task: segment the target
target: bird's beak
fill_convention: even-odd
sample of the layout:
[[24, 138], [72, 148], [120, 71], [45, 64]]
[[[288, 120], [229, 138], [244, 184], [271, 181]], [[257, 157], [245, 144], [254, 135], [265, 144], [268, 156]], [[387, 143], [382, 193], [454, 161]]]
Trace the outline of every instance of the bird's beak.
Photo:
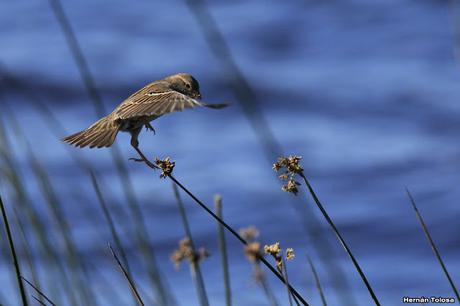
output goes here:
[[201, 99], [202, 98], [201, 93], [197, 93], [195, 96], [196, 99]]

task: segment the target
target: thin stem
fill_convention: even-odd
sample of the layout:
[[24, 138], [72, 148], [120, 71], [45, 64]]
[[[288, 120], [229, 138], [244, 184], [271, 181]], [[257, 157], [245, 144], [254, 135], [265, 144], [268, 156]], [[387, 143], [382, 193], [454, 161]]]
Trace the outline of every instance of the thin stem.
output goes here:
[[[288, 279], [286, 263], [283, 257], [282, 258], [281, 260], [282, 268], [280, 272], [284, 274], [283, 275], [285, 279], [285, 283], [288, 283]], [[292, 306], [293, 306], [292, 301], [291, 291], [290, 291], [288, 286], [286, 286], [288, 297], [289, 305]]]
[[25, 278], [21, 276], [22, 281], [23, 280], [33, 288], [40, 296], [41, 297], [43, 297], [46, 301], [50, 303], [51, 305], [56, 306], [56, 304], [50, 299], [37, 287]]
[[130, 269], [127, 257], [123, 247], [119, 236], [115, 227], [114, 222], [107, 207], [107, 205], [102, 193], [98, 182], [95, 174], [92, 169], [88, 169], [94, 189], [96, 191], [97, 197], [102, 210], [107, 222], [112, 237], [119, 252], [124, 265], [126, 268], [128, 274], [131, 275]]
[[[190, 260], [191, 270], [191, 274], [193, 279], [196, 286], [197, 293], [199, 300], [201, 306], [208, 306], [209, 304], [207, 296], [203, 278], [199, 264], [197, 260]], [[178, 190], [176, 185], [172, 184], [173, 189], [175, 197], [176, 198], [184, 228], [186, 235], [189, 240], [192, 254], [196, 254], [196, 250], [190, 227], [184, 206]], [[196, 255], [191, 255], [194, 257]]]
[[40, 299], [33, 295], [31, 295], [33, 299], [39, 303], [41, 305], [46, 306], [46, 304], [40, 300]]
[[323, 306], [327, 306], [327, 304], [324, 293], [322, 287], [320, 283], [319, 277], [311, 259], [308, 255], [307, 258], [315, 280], [316, 286], [321, 298]]
[[[225, 291], [225, 296], [226, 306], [231, 306], [232, 304], [231, 290], [229, 269], [227, 249], [224, 230], [223, 226], [219, 223], [217, 223], [217, 227], [218, 241], [221, 257], [221, 261], [223, 272], [224, 283]], [[216, 215], [223, 220], [222, 205], [222, 198], [219, 194], [214, 197]]]
[[[235, 230], [219, 217], [194, 195], [185, 187], [171, 174], [166, 175], [181, 189], [188, 195], [209, 214], [216, 220], [226, 228], [232, 235], [245, 245], [248, 245], [247, 241], [242, 238]], [[279, 280], [283, 283], [286, 283], [283, 276], [264, 258], [262, 256], [258, 258], [272, 273], [276, 275]], [[140, 156], [142, 161], [144, 161], [146, 165], [153, 169], [159, 169], [159, 167], [150, 162], [141, 151], [138, 147], [133, 146]], [[303, 305], [307, 306], [309, 305], [295, 289], [289, 284], [287, 284], [293, 293], [299, 300]]]
[[429, 243], [443, 271], [446, 276], [453, 291], [457, 298], [457, 301], [460, 301], [460, 296], [458, 291], [442, 259], [439, 251], [435, 244], [421, 215], [417, 207], [414, 199], [408, 188], [406, 188], [406, 192], [411, 202], [413, 208], [415, 212]]
[[[267, 298], [267, 299], [271, 306], [278, 306], [278, 302], [271, 289], [266, 279], [264, 274], [261, 274], [259, 279], [257, 279], [265, 294]], [[259, 261], [254, 264], [254, 275], [257, 275], [258, 273], [262, 273], [262, 272]]]
[[305, 183], [317, 206], [331, 227], [342, 245], [349, 256], [362, 279], [364, 283], [372, 298], [376, 305], [380, 306], [380, 303], [365, 275], [354, 256], [343, 238], [330, 217], [329, 216], [318, 198], [311, 185], [303, 173], [302, 171], [299, 175], [302, 177]]
[[[28, 240], [26, 234], [23, 224], [21, 220], [20, 215], [17, 209], [13, 208], [16, 223], [19, 229], [25, 250], [25, 257], [29, 267], [29, 270], [31, 274], [33, 282], [37, 285], [37, 288], [41, 288], [40, 282], [38, 276], [34, 262], [31, 253], [32, 248], [31, 248]], [[41, 296], [38, 298], [42, 301], [43, 297]]]
[[115, 252], [110, 244], [108, 246], [110, 250], [112, 255], [123, 274], [124, 276], [127, 280], [129, 284], [131, 290], [136, 298], [138, 305], [143, 306], [144, 306], [144, 303], [138, 292], [134, 283], [130, 277], [126, 270], [123, 266]]
[[18, 285], [21, 296], [23, 306], [27, 306], [28, 304], [27, 298], [26, 296], [25, 289], [21, 281], [21, 273], [17, 255], [15, 249], [14, 243], [9, 224], [5, 208], [1, 196], [0, 197], [0, 206], [4, 223], [5, 228], [9, 244], [9, 246], [14, 265]]

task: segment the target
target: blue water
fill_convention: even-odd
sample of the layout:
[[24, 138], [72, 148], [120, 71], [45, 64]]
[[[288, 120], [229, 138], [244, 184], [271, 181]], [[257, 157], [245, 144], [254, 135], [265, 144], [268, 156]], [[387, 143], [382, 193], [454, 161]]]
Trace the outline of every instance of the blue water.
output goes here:
[[[215, 2], [208, 7], [229, 45], [236, 62], [254, 89], [266, 119], [285, 152], [303, 156], [303, 166], [315, 189], [359, 261], [383, 305], [399, 305], [403, 296], [454, 296], [425, 238], [404, 191], [405, 186], [410, 188], [454, 281], [460, 279], [458, 231], [460, 162], [458, 132], [460, 125], [460, 66], [456, 60], [453, 30], [457, 14], [448, 4], [435, 1], [350, 1], [295, 1], [275, 3], [253, 1]], [[111, 109], [133, 92], [150, 81], [178, 72], [190, 72], [199, 80], [204, 100], [212, 102], [231, 101], [232, 107], [219, 111], [202, 109], [166, 116], [153, 123], [158, 135], [143, 132], [140, 143], [149, 156], [171, 156], [176, 162], [175, 176], [211, 207], [213, 194], [223, 195], [225, 219], [235, 228], [256, 224], [265, 243], [280, 241], [283, 247], [294, 247], [297, 257], [289, 266], [291, 281], [312, 305], [320, 305], [320, 300], [305, 258], [307, 253], [313, 257], [330, 305], [344, 305], [312, 241], [316, 238], [306, 233], [295, 205], [308, 205], [323, 225], [325, 235], [348, 282], [356, 305], [372, 305], [371, 300], [356, 271], [313, 203], [303, 190], [297, 199], [282, 192], [255, 132], [226, 82], [228, 72], [210, 50], [195, 18], [183, 1], [105, 1], [65, 2], [64, 8], [75, 30], [107, 109]], [[126, 305], [131, 303], [130, 291], [112, 261], [106, 248], [110, 235], [87, 174], [79, 169], [70, 156], [70, 150], [90, 162], [99, 173], [107, 199], [128, 248], [136, 279], [148, 299], [152, 296], [147, 278], [135, 245], [134, 230], [109, 150], [81, 150], [65, 147], [56, 137], [31, 101], [15, 89], [2, 89], [8, 108], [2, 107], [2, 118], [7, 121], [10, 108], [20, 122], [35, 153], [51, 177], [82, 257], [93, 269], [90, 275], [100, 295], [100, 305]], [[44, 100], [70, 133], [88, 126], [97, 118], [62, 33], [47, 1], [5, 1], [0, 12], [0, 61], [34, 94]], [[187, 266], [176, 271], [168, 256], [184, 233], [169, 181], [158, 180], [147, 168], [131, 162], [127, 164], [157, 255], [157, 261], [180, 305], [198, 305]], [[211, 305], [224, 305], [222, 278], [214, 221], [184, 195], [184, 199], [196, 243], [209, 249], [212, 256], [201, 265]], [[241, 245], [228, 235], [234, 305], [267, 305], [261, 290], [251, 281], [251, 267], [242, 254]], [[47, 220], [51, 220], [37, 182], [31, 174], [24, 145], [9, 124], [8, 131], [14, 145], [13, 152], [34, 203]], [[19, 305], [5, 240], [0, 236], [3, 255], [0, 265], [0, 297], [6, 298], [5, 305]], [[117, 141], [125, 159], [134, 156], [127, 135], [119, 135]], [[283, 305], [287, 304], [285, 288], [269, 275], [270, 283]], [[10, 210], [17, 205], [8, 184], [2, 179], [2, 190]], [[49, 221], [50, 236], [59, 241], [57, 226]], [[43, 260], [42, 278], [55, 263]], [[55, 248], [61, 256], [65, 255], [63, 244], [59, 242]], [[121, 297], [113, 300], [113, 287]]]

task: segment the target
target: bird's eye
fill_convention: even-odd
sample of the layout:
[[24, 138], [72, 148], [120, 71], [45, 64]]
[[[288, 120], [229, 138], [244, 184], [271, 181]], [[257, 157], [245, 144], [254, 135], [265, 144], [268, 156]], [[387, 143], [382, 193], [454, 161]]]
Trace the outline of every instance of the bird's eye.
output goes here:
[[186, 86], [186, 88], [190, 89], [191, 87], [191, 85], [187, 83]]

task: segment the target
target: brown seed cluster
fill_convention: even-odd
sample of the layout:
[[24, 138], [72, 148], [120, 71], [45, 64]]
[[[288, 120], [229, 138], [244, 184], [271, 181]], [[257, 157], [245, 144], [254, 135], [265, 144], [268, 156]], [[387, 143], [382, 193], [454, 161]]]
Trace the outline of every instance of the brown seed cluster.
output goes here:
[[206, 258], [210, 256], [210, 255], [206, 249], [202, 247], [198, 251], [194, 251], [191, 246], [190, 239], [187, 237], [180, 241], [177, 249], [171, 254], [170, 259], [176, 266], [177, 269], [183, 260], [187, 260], [191, 263], [196, 263], [200, 262]]
[[277, 162], [272, 167], [274, 171], [278, 172], [281, 170], [285, 171], [278, 177], [283, 180], [288, 182], [282, 186], [282, 190], [286, 192], [292, 193], [295, 195], [297, 195], [299, 191], [297, 186], [301, 184], [294, 179], [297, 174], [302, 174], [303, 170], [300, 165], [300, 161], [303, 157], [293, 155], [288, 157], [279, 157]]
[[[264, 252], [267, 254], [271, 255], [275, 260], [277, 268], [281, 273], [282, 271], [283, 263], [282, 250], [280, 247], [279, 241], [275, 243], [270, 245], [265, 245], [264, 248]], [[290, 260], [294, 259], [295, 256], [294, 251], [292, 248], [287, 248], [286, 251], [286, 260]]]
[[295, 256], [293, 248], [287, 248], [286, 251], [286, 259], [288, 260], [292, 260], [296, 257]]
[[250, 226], [248, 227], [239, 229], [239, 232], [240, 236], [248, 242], [252, 242], [257, 238], [259, 237], [260, 233], [258, 229], [254, 226]]
[[160, 173], [160, 178], [165, 178], [172, 173], [175, 166], [175, 162], [173, 161], [171, 161], [170, 157], [166, 157], [166, 158], [162, 160], [158, 158], [156, 158], [155, 163], [162, 171], [161, 175]]
[[259, 260], [261, 256], [261, 251], [260, 253], [261, 248], [261, 244], [258, 242], [252, 242], [245, 246], [244, 252], [249, 261], [254, 263]]
[[261, 244], [255, 240], [259, 235], [260, 233], [258, 229], [254, 226], [250, 226], [245, 228], [241, 228], [239, 231], [240, 236], [246, 241], [248, 242], [244, 249], [244, 253], [250, 262], [254, 263], [258, 261], [261, 256]]

